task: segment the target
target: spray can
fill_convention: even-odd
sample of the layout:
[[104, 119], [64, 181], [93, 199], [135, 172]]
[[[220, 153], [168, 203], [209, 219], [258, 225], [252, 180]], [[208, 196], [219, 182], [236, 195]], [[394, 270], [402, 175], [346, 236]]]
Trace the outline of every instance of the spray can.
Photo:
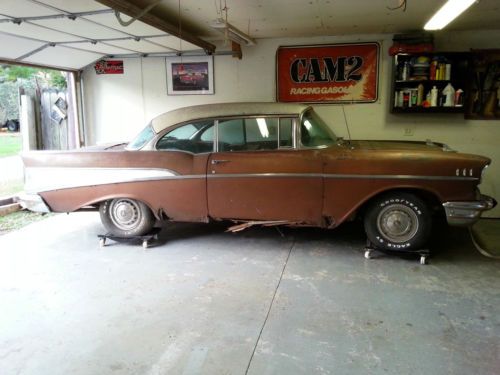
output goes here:
[[458, 107], [462, 107], [463, 105], [463, 95], [464, 91], [461, 89], [457, 89], [455, 93], [455, 106]]

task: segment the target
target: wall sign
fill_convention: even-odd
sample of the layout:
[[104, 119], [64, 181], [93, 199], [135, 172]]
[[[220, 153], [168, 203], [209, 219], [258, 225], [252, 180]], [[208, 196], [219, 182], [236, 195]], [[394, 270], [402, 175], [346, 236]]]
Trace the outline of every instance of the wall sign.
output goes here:
[[96, 72], [96, 74], [122, 74], [124, 73], [124, 69], [123, 60], [98, 60], [100, 61], [96, 62], [94, 67]]
[[378, 43], [363, 43], [361, 44], [340, 44], [309, 46], [287, 46], [278, 48], [276, 57], [277, 83], [277, 101], [282, 102], [373, 102], [377, 100], [379, 47]]

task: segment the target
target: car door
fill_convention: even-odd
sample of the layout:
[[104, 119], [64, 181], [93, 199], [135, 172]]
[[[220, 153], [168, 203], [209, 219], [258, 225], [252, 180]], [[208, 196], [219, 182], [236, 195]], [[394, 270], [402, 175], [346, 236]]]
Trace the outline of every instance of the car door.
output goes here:
[[216, 131], [217, 143], [216, 152], [210, 155], [207, 167], [207, 195], [209, 215], [213, 218], [251, 220], [278, 220], [317, 225], [321, 224], [322, 195], [321, 158], [318, 150], [300, 150], [296, 149], [296, 119], [290, 117], [245, 117], [221, 119], [216, 122]]
[[209, 119], [185, 123], [168, 130], [159, 139], [155, 146], [157, 163], [161, 163], [161, 168], [167, 169], [173, 173], [174, 177], [156, 182], [158, 186], [154, 193], [154, 200], [169, 219], [180, 221], [208, 221], [206, 194], [206, 168], [209, 156], [214, 150], [213, 128], [214, 120]]

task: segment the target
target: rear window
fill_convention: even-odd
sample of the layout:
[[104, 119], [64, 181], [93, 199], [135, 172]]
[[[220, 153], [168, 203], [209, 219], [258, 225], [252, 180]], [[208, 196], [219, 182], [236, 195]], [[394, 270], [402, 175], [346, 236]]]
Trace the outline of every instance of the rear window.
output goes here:
[[155, 136], [155, 133], [150, 123], [149, 125], [144, 128], [127, 146], [126, 149], [129, 150], [139, 150]]

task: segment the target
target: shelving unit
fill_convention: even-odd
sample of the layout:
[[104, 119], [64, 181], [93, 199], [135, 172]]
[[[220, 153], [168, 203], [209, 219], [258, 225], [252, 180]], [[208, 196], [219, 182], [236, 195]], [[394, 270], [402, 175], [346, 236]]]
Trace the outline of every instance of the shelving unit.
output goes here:
[[[464, 103], [466, 103], [467, 91], [467, 81], [468, 71], [470, 64], [471, 54], [466, 52], [442, 53], [437, 52], [433, 53], [401, 54], [394, 56], [393, 63], [393, 67], [391, 97], [391, 104], [390, 109], [391, 113], [410, 113], [414, 114], [427, 113], [464, 113]], [[456, 91], [460, 89], [464, 91], [460, 101], [463, 105], [443, 106], [444, 101], [442, 93], [444, 88], [450, 83]], [[431, 65], [433, 61], [436, 61], [436, 65], [444, 69], [439, 78], [444, 78], [446, 75], [445, 71], [449, 68], [449, 79], [432, 79]], [[437, 106], [427, 106], [426, 99], [428, 94], [434, 86], [438, 89]], [[419, 85], [423, 85], [422, 104], [418, 105], [418, 89]], [[421, 61], [428, 61], [428, 66]]]

